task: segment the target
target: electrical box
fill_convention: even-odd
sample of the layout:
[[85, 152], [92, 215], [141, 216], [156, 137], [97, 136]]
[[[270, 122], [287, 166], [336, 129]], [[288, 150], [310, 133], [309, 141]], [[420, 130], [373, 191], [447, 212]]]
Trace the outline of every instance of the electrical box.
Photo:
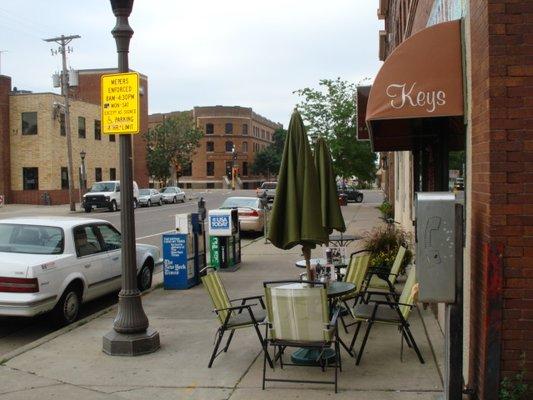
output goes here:
[[419, 300], [423, 302], [435, 302], [454, 303], [456, 299], [456, 264], [458, 252], [457, 246], [462, 247], [462, 242], [459, 238], [462, 233], [462, 223], [456, 223], [461, 220], [462, 214], [456, 219], [456, 199], [454, 194], [449, 192], [421, 192], [416, 194], [416, 272], [419, 285]]
[[193, 232], [192, 221], [192, 217], [190, 213], [188, 214], [176, 214], [175, 217], [175, 228], [177, 232], [184, 234], [192, 234]]
[[210, 236], [231, 236], [237, 233], [239, 226], [238, 217], [238, 213], [236, 209], [215, 209], [213, 210], [209, 210], [208, 215], [208, 227]]

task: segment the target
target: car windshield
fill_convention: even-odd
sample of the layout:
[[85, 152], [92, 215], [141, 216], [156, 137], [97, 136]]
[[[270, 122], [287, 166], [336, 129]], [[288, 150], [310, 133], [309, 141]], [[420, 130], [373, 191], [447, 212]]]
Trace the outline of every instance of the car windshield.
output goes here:
[[96, 182], [98, 183], [94, 183], [89, 191], [90, 192], [111, 192], [115, 191], [115, 183], [113, 182]]
[[0, 224], [0, 252], [35, 254], [59, 254], [63, 253], [64, 239], [64, 234], [63, 229], [56, 227], [32, 225], [12, 224]]
[[263, 183], [262, 188], [265, 189], [276, 189], [276, 185], [278, 184], [275, 183]]
[[141, 189], [140, 188], [139, 193], [142, 196], [146, 196], [150, 195], [150, 190], [148, 189]]
[[174, 193], [176, 192], [175, 188], [170, 187], [166, 187], [168, 188], [163, 189], [162, 193]]
[[246, 207], [259, 208], [259, 206], [260, 200], [253, 198], [242, 198], [230, 197], [225, 200], [220, 208], [225, 208]]

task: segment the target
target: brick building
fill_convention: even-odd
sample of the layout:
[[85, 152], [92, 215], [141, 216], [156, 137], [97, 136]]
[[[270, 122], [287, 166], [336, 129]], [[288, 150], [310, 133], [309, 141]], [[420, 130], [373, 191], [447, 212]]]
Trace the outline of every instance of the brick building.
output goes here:
[[[180, 184], [187, 188], [226, 188], [230, 186], [230, 174], [233, 162], [239, 170], [238, 187], [245, 189], [251, 189], [255, 188], [268, 177], [254, 176], [250, 170], [256, 153], [270, 145], [273, 141], [273, 135], [276, 129], [281, 128], [281, 124], [275, 123], [256, 113], [250, 108], [234, 106], [213, 106], [211, 107], [194, 107], [192, 113], [198, 127], [204, 132], [204, 136], [200, 141], [198, 150], [194, 155], [190, 166], [182, 170], [179, 178]], [[153, 114], [149, 116], [149, 124], [151, 128], [166, 118], [180, 112], [172, 112], [163, 114]], [[232, 148], [235, 147], [236, 157], [235, 162], [233, 158]], [[172, 180], [176, 179], [176, 170], [172, 171]]]
[[[380, 58], [384, 63], [371, 90], [366, 113], [366, 123], [373, 131], [370, 136], [374, 150], [380, 151], [387, 195], [395, 207], [395, 217], [407, 229], [412, 229], [414, 192], [447, 190], [449, 153], [456, 150], [465, 152], [465, 188], [466, 242], [464, 250], [464, 380], [474, 399], [498, 399], [501, 379], [516, 374], [522, 368], [521, 357], [525, 358], [524, 368], [526, 382], [533, 383], [533, 72], [533, 2], [528, 0], [379, 0], [378, 17], [384, 20], [384, 30], [379, 33]], [[416, 109], [432, 90], [437, 92], [436, 107], [427, 107], [426, 112], [402, 111], [398, 100], [410, 101], [406, 108]], [[406, 76], [417, 70], [416, 85], [426, 85], [420, 97]], [[440, 59], [441, 66], [432, 64], [448, 50], [454, 56]], [[402, 85], [408, 89], [400, 96], [393, 91]], [[439, 105], [456, 108], [440, 112]], [[382, 86], [387, 80], [398, 84]], [[439, 103], [439, 91], [446, 92]], [[420, 74], [420, 68], [433, 67]], [[459, 82], [462, 87], [451, 88]]]
[[[0, 75], [0, 140], [2, 144], [0, 152], [0, 195], [4, 195], [6, 203], [44, 204], [43, 194], [49, 194], [52, 204], [61, 204], [68, 203], [68, 188], [67, 153], [64, 114], [60, 106], [64, 101], [62, 96], [52, 93], [34, 93], [27, 91], [12, 90], [10, 77]], [[100, 109], [100, 76], [105, 73], [115, 73], [113, 69], [100, 70], [79, 70], [79, 85], [70, 89], [71, 105], [70, 119], [73, 154], [73, 165], [74, 195], [75, 201], [79, 201], [81, 151], [85, 152], [85, 162], [87, 186], [98, 180], [119, 179], [119, 153], [118, 139], [113, 135], [106, 135], [101, 132]], [[148, 186], [148, 174], [146, 166], [146, 148], [142, 135], [148, 128], [148, 97], [146, 76], [141, 75], [141, 134], [134, 136], [133, 144], [134, 166], [134, 178], [140, 186]]]

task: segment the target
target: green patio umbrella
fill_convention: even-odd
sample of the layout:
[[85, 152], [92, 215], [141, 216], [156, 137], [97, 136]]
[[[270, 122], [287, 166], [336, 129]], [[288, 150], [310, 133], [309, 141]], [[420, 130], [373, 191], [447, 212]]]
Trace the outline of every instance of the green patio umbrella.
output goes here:
[[317, 173], [312, 153], [300, 114], [296, 109], [291, 117], [279, 172], [276, 194], [271, 214], [268, 238], [274, 246], [283, 249], [290, 249], [296, 245], [301, 245], [306, 262], [308, 278], [312, 277], [310, 267], [311, 249], [328, 241], [328, 235], [322, 224], [319, 186]]
[[322, 225], [326, 230], [328, 234], [332, 233], [333, 229], [343, 232], [346, 230], [344, 219], [339, 205], [337, 189], [330, 152], [324, 137], [318, 137], [315, 146], [314, 158], [319, 180], [319, 186], [321, 201], [321, 205]]

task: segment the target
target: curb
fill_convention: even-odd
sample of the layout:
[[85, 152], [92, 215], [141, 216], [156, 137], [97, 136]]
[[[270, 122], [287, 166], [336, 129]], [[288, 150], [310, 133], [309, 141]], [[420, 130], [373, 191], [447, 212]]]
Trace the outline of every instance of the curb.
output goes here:
[[[118, 307], [118, 303], [96, 312], [69, 325], [55, 331], [36, 340], [3, 355], [0, 355], [0, 365], [3, 365], [12, 359], [44, 344], [64, 334], [74, 330], [86, 324], [91, 321], [100, 317], [110, 312]], [[141, 296], [144, 296], [159, 288], [156, 284], [149, 289], [142, 293]]]

